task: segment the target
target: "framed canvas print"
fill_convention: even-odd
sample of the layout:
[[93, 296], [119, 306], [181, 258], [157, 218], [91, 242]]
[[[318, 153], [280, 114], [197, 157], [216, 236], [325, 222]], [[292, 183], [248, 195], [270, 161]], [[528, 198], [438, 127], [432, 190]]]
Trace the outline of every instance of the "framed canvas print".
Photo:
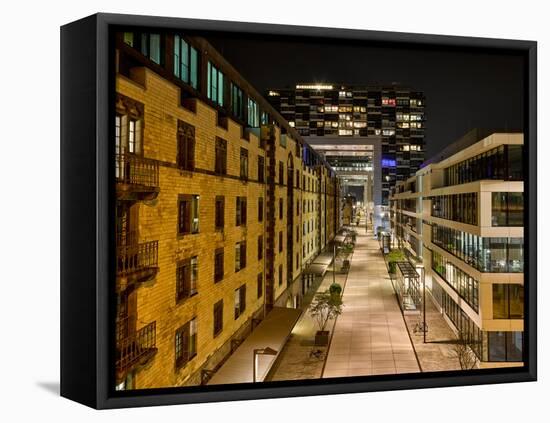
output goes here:
[[526, 381], [536, 380], [536, 42], [106, 14], [96, 14], [61, 28], [61, 249], [61, 395], [95, 408], [106, 408]]

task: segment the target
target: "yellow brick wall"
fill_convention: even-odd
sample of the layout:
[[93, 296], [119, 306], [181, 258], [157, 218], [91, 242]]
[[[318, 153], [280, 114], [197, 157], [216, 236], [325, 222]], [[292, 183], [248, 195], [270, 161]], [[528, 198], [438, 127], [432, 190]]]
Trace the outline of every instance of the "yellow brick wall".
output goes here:
[[[137, 329], [156, 320], [156, 345], [159, 351], [147, 364], [135, 371], [134, 388], [170, 387], [197, 383], [198, 373], [213, 354], [225, 345], [263, 308], [265, 295], [257, 299], [257, 275], [264, 272], [264, 259], [257, 261], [257, 240], [259, 235], [264, 235], [264, 250], [267, 239], [267, 197], [266, 185], [257, 182], [257, 156], [264, 156], [267, 175], [268, 159], [258, 136], [251, 133], [248, 140], [241, 138], [242, 127], [229, 119], [227, 130], [217, 125], [217, 111], [196, 99], [196, 111], [181, 107], [179, 89], [147, 68], [134, 68], [131, 73], [131, 80], [118, 74], [116, 82], [117, 92], [144, 104], [143, 143], [144, 157], [159, 160], [159, 175], [160, 193], [155, 200], [136, 203], [139, 217], [139, 242], [157, 240], [159, 244], [158, 257], [159, 271], [155, 279], [137, 288]], [[295, 169], [301, 169], [299, 189], [294, 189], [294, 202], [300, 201], [300, 215], [294, 215], [293, 233], [294, 237], [293, 266], [298, 252], [300, 267], [293, 270], [292, 279], [299, 277], [303, 261], [301, 244], [317, 238], [319, 212], [318, 197], [313, 182], [317, 179], [313, 170], [303, 165], [300, 157], [296, 156], [296, 141], [286, 136], [286, 148], [280, 145], [281, 134], [277, 128], [275, 153], [277, 178], [275, 189], [275, 299], [282, 295], [287, 287], [287, 210], [288, 205], [287, 170], [290, 153]], [[178, 261], [198, 255], [198, 294], [180, 303], [176, 303], [176, 265]], [[182, 368], [175, 369], [175, 331], [193, 318], [197, 318], [197, 355]], [[178, 119], [195, 127], [195, 172], [183, 171], [176, 167], [177, 144], [176, 139]], [[178, 199], [179, 194], [199, 195], [199, 234], [177, 235]], [[207, 173], [214, 171], [216, 136], [227, 140], [227, 178]], [[214, 230], [215, 200], [216, 195], [225, 195], [225, 227], [223, 233]], [[246, 310], [238, 319], [234, 320], [234, 291], [246, 282], [247, 287]], [[224, 302], [223, 332], [213, 337], [213, 305], [221, 298]], [[236, 196], [247, 197], [247, 227], [236, 227]], [[214, 284], [214, 250], [224, 247], [224, 280]], [[235, 243], [246, 239], [247, 247], [246, 267], [235, 273]], [[247, 148], [249, 157], [249, 182], [239, 180], [240, 147]], [[264, 222], [258, 222], [258, 197], [264, 197]], [[306, 236], [302, 236], [303, 221], [316, 219], [312, 229]], [[284, 163], [285, 185], [278, 185], [279, 161]], [[315, 209], [304, 213], [303, 199], [313, 201]], [[311, 179], [309, 192], [304, 190], [302, 174]], [[283, 285], [278, 284], [278, 271], [280, 263], [283, 267]], [[283, 218], [279, 219], [279, 198], [283, 199]], [[279, 252], [279, 231], [283, 231], [283, 250]], [[312, 258], [319, 245], [315, 244], [306, 258]], [[300, 236], [295, 238], [297, 224]]]

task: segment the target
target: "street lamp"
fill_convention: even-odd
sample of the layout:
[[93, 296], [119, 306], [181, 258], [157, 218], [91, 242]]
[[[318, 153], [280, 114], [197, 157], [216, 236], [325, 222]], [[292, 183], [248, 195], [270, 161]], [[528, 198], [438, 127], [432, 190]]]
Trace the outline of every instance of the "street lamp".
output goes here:
[[265, 348], [254, 349], [253, 352], [253, 383], [257, 382], [256, 381], [256, 377], [258, 370], [258, 355], [269, 355], [273, 356], [277, 355], [277, 351], [269, 347], [265, 347]]

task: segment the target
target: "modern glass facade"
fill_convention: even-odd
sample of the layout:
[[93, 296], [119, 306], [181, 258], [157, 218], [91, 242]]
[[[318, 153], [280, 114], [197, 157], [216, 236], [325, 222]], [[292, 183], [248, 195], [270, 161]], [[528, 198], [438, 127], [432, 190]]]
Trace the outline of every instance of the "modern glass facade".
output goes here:
[[449, 295], [436, 284], [435, 285], [441, 298], [441, 305], [444, 313], [454, 325], [479, 359], [482, 359], [482, 344], [483, 334], [481, 330]]
[[502, 145], [498, 147], [451, 166], [444, 170], [444, 185], [448, 186], [467, 183], [485, 179], [508, 180], [523, 180], [523, 145]]
[[493, 332], [484, 332], [483, 335], [484, 346], [486, 343], [486, 360], [496, 362], [519, 362], [523, 360], [522, 349], [523, 351], [523, 332], [518, 331], [512, 332], [497, 331]]
[[492, 226], [523, 226], [524, 222], [523, 216], [524, 214], [523, 200], [524, 196], [522, 192], [492, 192], [492, 208], [491, 221]]
[[432, 251], [432, 269], [451, 287], [458, 293], [460, 297], [464, 300], [477, 312], [479, 308], [479, 282], [475, 279], [464, 272], [453, 264], [445, 257], [434, 251]]
[[439, 288], [435, 288], [442, 291], [440, 292], [442, 309], [445, 314], [468, 343], [472, 350], [481, 361], [490, 362], [519, 362], [523, 361], [523, 332], [519, 331], [482, 331], [467, 315], [453, 299], [449, 295]]
[[432, 227], [432, 243], [459, 258], [471, 266], [482, 272], [495, 273], [522, 273], [524, 268], [523, 247], [523, 238], [484, 238], [462, 231], [433, 224]]
[[473, 225], [477, 225], [478, 220], [477, 216], [478, 212], [478, 193], [463, 193], [465, 194], [444, 195], [432, 197], [432, 208], [431, 215], [440, 218]]
[[523, 319], [524, 315], [524, 289], [523, 285], [517, 284], [492, 284], [493, 298], [493, 319]]

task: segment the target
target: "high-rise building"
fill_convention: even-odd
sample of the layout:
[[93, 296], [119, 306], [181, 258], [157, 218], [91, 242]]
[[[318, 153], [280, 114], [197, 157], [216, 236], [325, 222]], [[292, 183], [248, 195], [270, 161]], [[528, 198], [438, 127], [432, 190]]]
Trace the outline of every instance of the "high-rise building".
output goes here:
[[344, 194], [352, 192], [366, 204], [374, 213], [376, 224], [388, 227], [387, 208], [390, 191], [397, 181], [402, 181], [415, 174], [424, 158], [425, 99], [423, 93], [395, 85], [387, 86], [355, 86], [331, 83], [299, 83], [294, 88], [270, 89], [266, 94], [267, 99], [312, 147], [323, 154], [341, 178]]
[[[480, 361], [480, 367], [520, 365], [523, 359], [524, 301], [524, 229], [523, 134], [519, 133], [474, 130], [424, 166], [412, 177], [396, 185], [390, 199], [393, 240], [395, 246], [404, 249], [410, 260], [424, 276], [427, 290], [449, 324], [469, 345]], [[410, 279], [410, 286], [402, 287], [402, 305], [409, 313], [421, 309], [420, 278]]]
[[204, 384], [214, 375], [224, 361], [252, 330], [277, 306], [281, 313], [299, 305], [310, 286], [302, 277], [307, 266], [335, 235], [338, 221], [338, 182], [332, 169], [279, 114], [205, 39], [179, 32], [161, 33], [151, 31], [116, 33], [116, 94], [113, 120], [116, 190], [116, 364], [117, 389], [152, 388]]

